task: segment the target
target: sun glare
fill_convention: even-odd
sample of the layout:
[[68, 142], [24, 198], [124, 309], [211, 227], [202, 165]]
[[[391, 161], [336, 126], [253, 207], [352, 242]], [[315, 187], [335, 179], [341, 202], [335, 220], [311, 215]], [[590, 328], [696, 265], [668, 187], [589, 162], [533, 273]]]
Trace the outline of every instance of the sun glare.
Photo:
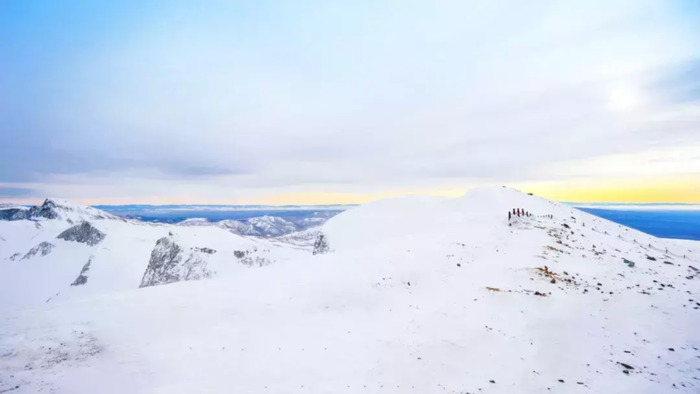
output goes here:
[[625, 112], [637, 109], [642, 104], [642, 95], [639, 89], [631, 87], [616, 87], [609, 93], [607, 109], [617, 112]]

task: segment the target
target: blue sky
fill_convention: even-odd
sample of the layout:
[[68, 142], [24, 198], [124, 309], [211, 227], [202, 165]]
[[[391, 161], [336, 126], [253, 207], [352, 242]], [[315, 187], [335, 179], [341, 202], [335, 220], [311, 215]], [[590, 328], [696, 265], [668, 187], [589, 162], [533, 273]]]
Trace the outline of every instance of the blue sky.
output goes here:
[[[33, 201], [47, 195], [93, 202], [304, 202], [304, 198], [324, 193], [332, 203], [414, 191], [450, 192], [485, 183], [534, 184], [541, 182], [567, 184], [614, 176], [646, 182], [697, 178], [700, 174], [700, 4], [695, 1], [515, 1], [361, 2], [303, 2], [69, 1], [15, 1], [0, 2], [0, 201]], [[627, 169], [611, 175], [597, 163], [618, 163], [612, 166]]]

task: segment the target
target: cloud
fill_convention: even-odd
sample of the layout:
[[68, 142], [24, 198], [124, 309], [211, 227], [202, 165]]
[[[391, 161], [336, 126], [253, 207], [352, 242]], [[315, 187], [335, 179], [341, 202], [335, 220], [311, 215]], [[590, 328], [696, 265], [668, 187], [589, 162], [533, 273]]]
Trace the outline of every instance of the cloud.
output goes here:
[[[700, 18], [667, 2], [588, 2], [574, 5], [564, 0], [527, 4], [516, 2], [447, 1], [432, 3], [371, 2], [348, 5], [302, 2], [293, 5], [213, 2], [206, 8], [175, 1], [150, 10], [136, 2], [125, 2], [114, 9], [92, 9], [93, 16], [55, 10], [55, 19], [28, 19], [0, 30], [11, 42], [0, 47], [0, 60], [10, 64], [0, 77], [11, 89], [0, 93], [0, 104], [9, 104], [0, 118], [0, 182], [40, 182], [48, 194], [83, 198], [148, 196], [184, 192], [205, 196], [245, 197], [278, 192], [337, 191], [363, 193], [380, 189], [433, 188], [466, 183], [523, 181], [566, 176], [551, 169], [572, 161], [696, 143], [700, 97], [697, 82], [700, 40], [694, 32]], [[47, 37], [19, 38], [16, 30], [40, 23], [57, 37], [49, 45]], [[42, 74], [19, 66], [34, 59], [43, 61]], [[64, 25], [69, 14], [73, 23], [64, 32], [55, 26]]]
[[7, 197], [24, 197], [33, 196], [34, 194], [32, 189], [25, 188], [9, 187], [0, 186], [0, 196]]

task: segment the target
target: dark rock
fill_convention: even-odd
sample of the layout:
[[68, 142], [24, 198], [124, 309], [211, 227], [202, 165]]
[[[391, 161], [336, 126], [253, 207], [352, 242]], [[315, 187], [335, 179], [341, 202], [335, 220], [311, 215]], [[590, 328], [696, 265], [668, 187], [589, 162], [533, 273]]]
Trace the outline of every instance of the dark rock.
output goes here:
[[29, 250], [21, 259], [24, 260], [31, 258], [38, 254], [42, 256], [48, 255], [54, 248], [55, 246], [48, 242], [41, 242], [41, 243]]
[[216, 250], [209, 248], [204, 247], [202, 248], [195, 248], [195, 250], [196, 250], [203, 253], [210, 254], [210, 255], [216, 253]]
[[319, 233], [313, 247], [313, 255], [320, 254], [324, 254], [329, 252], [329, 247], [328, 242], [326, 237], [323, 233]]
[[239, 260], [240, 263], [250, 267], [256, 266], [261, 267], [271, 264], [270, 260], [266, 258], [258, 256], [251, 256], [247, 250], [246, 255]]
[[211, 272], [207, 268], [207, 262], [201, 251], [196, 248], [186, 251], [170, 237], [163, 237], [157, 241], [155, 246], [151, 253], [149, 263], [144, 273], [141, 283], [139, 287], [145, 287], [176, 282], [181, 281], [202, 279], [211, 276]]
[[57, 209], [58, 205], [53, 201], [47, 198], [42, 205], [32, 207], [27, 209], [21, 208], [12, 208], [0, 210], [0, 220], [16, 221], [17, 220], [29, 220], [41, 218], [54, 219], [58, 217]]
[[88, 222], [83, 222], [79, 224], [69, 228], [57, 236], [58, 239], [64, 239], [62, 240], [77, 242], [86, 244], [90, 246], [94, 246], [101, 242], [105, 237], [107, 236]]
[[78, 277], [71, 283], [71, 286], [76, 286], [83, 285], [88, 282], [87, 281], [88, 279], [87, 275], [90, 268], [90, 265], [92, 261], [92, 256], [88, 261], [82, 268], [80, 272]]
[[5, 208], [0, 210], [0, 220], [11, 221], [22, 220], [27, 218], [28, 209], [18, 208]]

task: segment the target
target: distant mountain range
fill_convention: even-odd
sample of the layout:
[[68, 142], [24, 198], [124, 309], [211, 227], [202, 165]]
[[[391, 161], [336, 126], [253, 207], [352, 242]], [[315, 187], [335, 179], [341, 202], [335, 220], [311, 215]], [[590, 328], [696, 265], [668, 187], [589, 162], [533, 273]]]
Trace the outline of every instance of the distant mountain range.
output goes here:
[[180, 226], [214, 226], [225, 229], [239, 235], [265, 237], [278, 237], [320, 226], [324, 224], [330, 217], [335, 216], [336, 212], [329, 211], [316, 216], [297, 218], [291, 220], [276, 216], [269, 216], [267, 215], [240, 220], [227, 219], [215, 222], [212, 222], [204, 218], [197, 218], [187, 219], [176, 224]]

